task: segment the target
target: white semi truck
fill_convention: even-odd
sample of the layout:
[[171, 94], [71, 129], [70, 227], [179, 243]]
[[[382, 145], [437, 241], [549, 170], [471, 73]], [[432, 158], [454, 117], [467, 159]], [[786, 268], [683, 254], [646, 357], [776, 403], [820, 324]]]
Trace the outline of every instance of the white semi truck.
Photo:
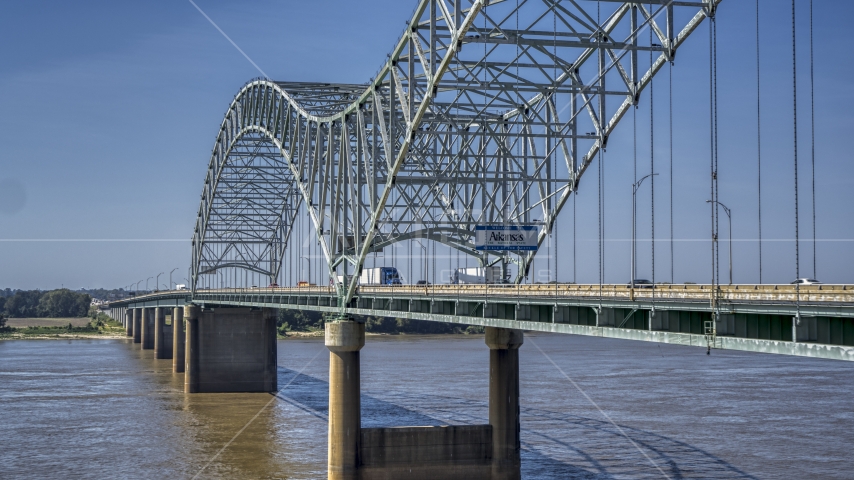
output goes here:
[[395, 267], [377, 267], [373, 268], [363, 268], [359, 280], [360, 285], [398, 285], [402, 284], [399, 273]]
[[[399, 273], [395, 267], [376, 267], [374, 268], [363, 268], [361, 275], [357, 278], [359, 285], [401, 285], [402, 283]], [[339, 275], [338, 278], [339, 282], [344, 282], [344, 277]]]
[[501, 266], [491, 266], [489, 267], [479, 267], [459, 268], [454, 271], [451, 280], [452, 284], [492, 284], [503, 283], [501, 276]]

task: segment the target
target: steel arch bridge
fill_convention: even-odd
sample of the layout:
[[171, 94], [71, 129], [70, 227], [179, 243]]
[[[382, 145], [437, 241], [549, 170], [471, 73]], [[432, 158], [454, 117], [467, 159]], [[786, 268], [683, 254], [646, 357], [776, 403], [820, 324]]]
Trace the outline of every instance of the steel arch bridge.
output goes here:
[[478, 252], [474, 244], [474, 226], [512, 223], [540, 225], [537, 241], [544, 242], [564, 205], [624, 114], [637, 104], [641, 92], [705, 18], [713, 18], [720, 0], [685, 1], [467, 0], [420, 0], [403, 34], [375, 78], [366, 85], [277, 82], [262, 78], [249, 82], [236, 95], [224, 117], [209, 162], [192, 243], [192, 287], [195, 291], [201, 276], [223, 269], [242, 269], [263, 275], [276, 284], [297, 215], [303, 210], [309, 217], [343, 306], [355, 295], [356, 283], [347, 281], [347, 274], [360, 271], [368, 254], [397, 242], [420, 238], [438, 242], [478, 259], [481, 265], [516, 263], [520, 283], [535, 253]]

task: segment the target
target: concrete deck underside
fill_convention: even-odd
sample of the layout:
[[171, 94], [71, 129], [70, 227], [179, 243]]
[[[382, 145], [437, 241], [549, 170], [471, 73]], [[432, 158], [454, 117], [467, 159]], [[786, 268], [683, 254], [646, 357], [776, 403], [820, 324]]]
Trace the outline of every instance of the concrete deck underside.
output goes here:
[[[348, 313], [370, 316], [391, 316], [400, 318], [433, 321], [466, 325], [486, 326], [545, 332], [666, 343], [707, 348], [707, 337], [702, 335], [672, 332], [636, 330], [621, 328], [605, 327], [499, 319], [410, 312], [349, 308]], [[838, 360], [854, 361], [854, 347], [811, 343], [718, 336], [711, 348], [801, 356]], [[280, 308], [291, 308], [332, 313], [340, 311], [337, 307], [326, 307], [314, 305], [275, 305]], [[273, 307], [274, 305], [258, 304], [247, 302], [238, 304], [244, 306], [260, 306]]]
[[[193, 295], [188, 292], [163, 292], [115, 303], [131, 308], [168, 306], [181, 307], [186, 304], [220, 307], [245, 307], [291, 309], [339, 314], [392, 317], [466, 325], [473, 325], [646, 341], [702, 347], [707, 347], [708, 339], [695, 329], [691, 334], [677, 328], [661, 328], [655, 322], [650, 330], [635, 328], [615, 328], [615, 322], [581, 322], [568, 319], [563, 312], [567, 309], [595, 309], [598, 303], [606, 309], [647, 312], [675, 312], [712, 312], [708, 299], [701, 301], [709, 290], [703, 286], [670, 286], [658, 293], [658, 301], [650, 302], [651, 291], [634, 291], [635, 298], [630, 299], [631, 292], [623, 286], [609, 286], [610, 295], [595, 297], [596, 289], [589, 285], [558, 286], [536, 285], [523, 288], [503, 288], [484, 286], [445, 286], [424, 289], [411, 287], [365, 287], [347, 308], [339, 308], [333, 289], [322, 287], [259, 289], [203, 290]], [[781, 354], [850, 361], [854, 360], [854, 348], [848, 340], [854, 315], [854, 285], [803, 287], [801, 295], [804, 301], [800, 306], [802, 318], [832, 317], [847, 323], [846, 341], [830, 341], [813, 333], [802, 338], [799, 326], [798, 342], [773, 336], [760, 335], [756, 338], [720, 324], [712, 348]], [[721, 286], [722, 296], [729, 299], [721, 313], [725, 316], [754, 314], [790, 317], [795, 314], [795, 304], [790, 302], [795, 291], [792, 286]], [[556, 289], [562, 294], [551, 298], [544, 295]], [[460, 296], [438, 295], [454, 291]], [[425, 295], [435, 290], [436, 296]]]

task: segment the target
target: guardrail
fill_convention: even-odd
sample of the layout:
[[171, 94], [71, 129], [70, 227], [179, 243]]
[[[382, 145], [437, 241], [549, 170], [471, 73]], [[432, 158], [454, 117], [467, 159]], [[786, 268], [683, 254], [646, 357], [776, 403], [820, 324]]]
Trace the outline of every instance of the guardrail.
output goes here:
[[[719, 301], [795, 302], [818, 303], [854, 304], [854, 285], [803, 285], [798, 289], [793, 285], [756, 285], [746, 284], [714, 286], [707, 284], [669, 284], [631, 288], [627, 285], [569, 284], [520, 284], [450, 285], [429, 285], [359, 286], [356, 294], [395, 295], [437, 297], [518, 297], [577, 298], [601, 298], [625, 300], [674, 300], [711, 301], [716, 293]], [[301, 287], [289, 287], [206, 289], [197, 290], [197, 295], [212, 294], [287, 294], [336, 296], [336, 288], [329, 286], [305, 286]], [[189, 290], [165, 291], [124, 299], [125, 302], [174, 295], [190, 295]]]

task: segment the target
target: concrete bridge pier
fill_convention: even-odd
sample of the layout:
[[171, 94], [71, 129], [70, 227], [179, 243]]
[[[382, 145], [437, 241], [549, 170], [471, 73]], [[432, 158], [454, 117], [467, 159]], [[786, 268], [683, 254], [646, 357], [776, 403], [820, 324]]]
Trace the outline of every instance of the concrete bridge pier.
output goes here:
[[184, 308], [178, 307], [174, 307], [172, 314], [172, 347], [173, 373], [182, 373], [185, 369], [185, 346], [184, 323], [183, 318]]
[[160, 307], [154, 309], [154, 359], [172, 359], [173, 355], [173, 345], [172, 338], [173, 327], [165, 324], [165, 314], [166, 308]]
[[390, 480], [405, 478], [414, 480], [445, 479], [478, 480], [517, 480], [521, 479], [519, 404], [519, 373], [518, 352], [524, 337], [520, 330], [486, 327], [486, 342], [490, 352], [489, 402], [489, 424], [479, 425], [362, 428], [360, 406], [360, 351], [365, 343], [365, 324], [347, 320], [325, 323], [325, 343], [330, 352], [328, 430], [328, 480]]
[[519, 372], [519, 349], [523, 343], [523, 334], [521, 330], [491, 327], [486, 327], [485, 341], [490, 350], [489, 409], [489, 422], [492, 427], [492, 480], [517, 480], [521, 478], [520, 441]]
[[325, 324], [325, 344], [330, 351], [329, 382], [328, 439], [328, 480], [359, 480], [361, 436], [360, 367], [360, 351], [365, 343], [365, 324], [353, 321], [338, 321]]
[[275, 311], [271, 309], [231, 308], [212, 308], [204, 310], [193, 306], [185, 307], [186, 325], [186, 340], [185, 393], [262, 392], [272, 392], [277, 390], [277, 354], [275, 320]]
[[199, 388], [198, 383], [199, 368], [198, 359], [199, 355], [198, 351], [199, 347], [198, 342], [198, 322], [200, 307], [192, 305], [187, 305], [184, 307], [185, 329], [185, 354], [184, 363], [185, 367], [184, 386], [185, 393], [197, 393]]
[[132, 329], [133, 343], [141, 343], [141, 335], [142, 313], [142, 308], [134, 308], [133, 311], [133, 318]]
[[133, 315], [134, 309], [126, 309], [125, 314], [125, 319], [126, 337], [133, 337]]
[[149, 308], [141, 308], [141, 349], [146, 350], [150, 350], [154, 349], [154, 334], [155, 324], [154, 320], [153, 309]]

